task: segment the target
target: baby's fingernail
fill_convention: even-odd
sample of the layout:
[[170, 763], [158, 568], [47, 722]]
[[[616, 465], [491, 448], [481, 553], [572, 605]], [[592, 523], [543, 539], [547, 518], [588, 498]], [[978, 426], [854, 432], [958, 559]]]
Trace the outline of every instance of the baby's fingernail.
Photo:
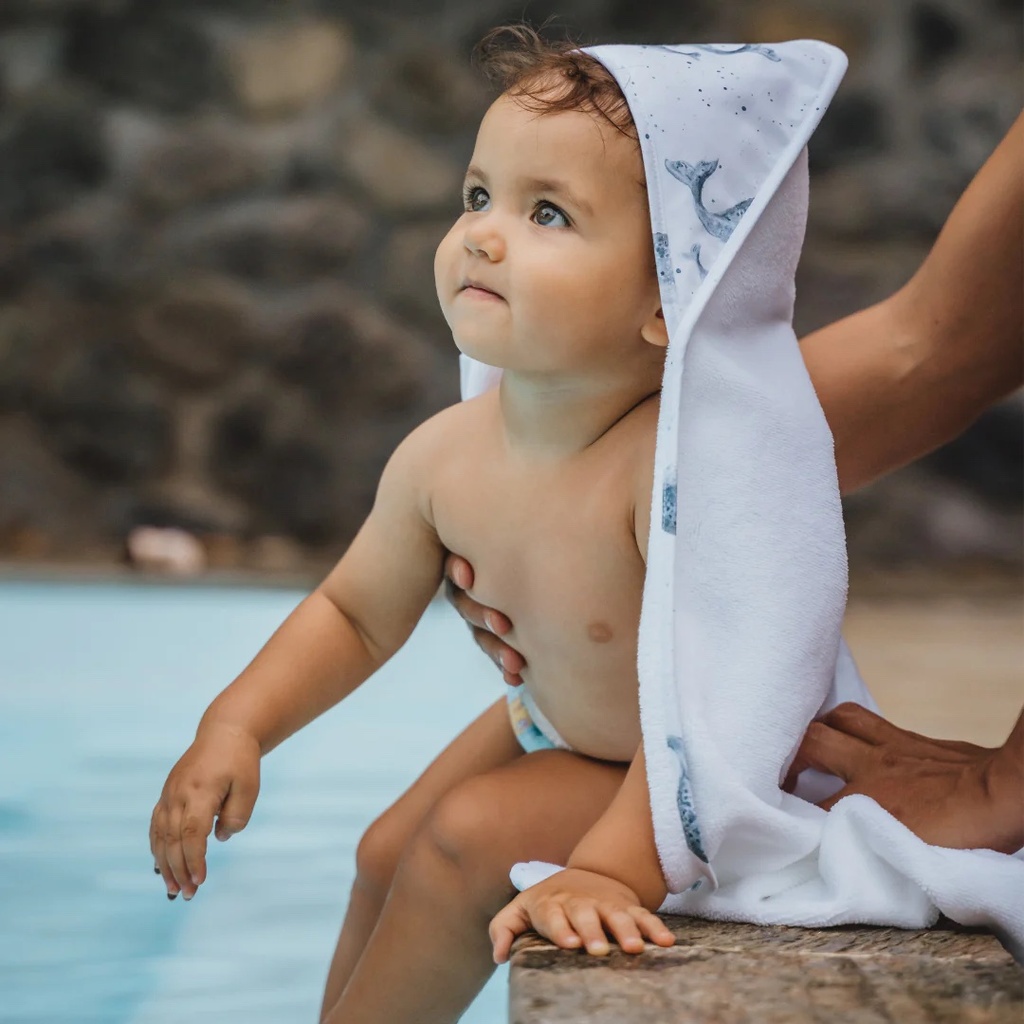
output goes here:
[[183, 899], [187, 902], [191, 900], [195, 894], [193, 893], [191, 894], [183, 892]]
[[177, 897], [178, 893], [172, 893], [168, 891], [167, 895], [167, 899], [170, 900], [175, 900]]
[[495, 630], [494, 619], [491, 613], [484, 613], [484, 623], [486, 628], [493, 633]]
[[588, 944], [588, 951], [594, 955], [604, 955], [608, 953], [609, 948], [606, 942], [598, 941], [596, 940]]
[[565, 939], [566, 946], [576, 947], [580, 944], [580, 940], [578, 936], [570, 936]]
[[193, 874], [190, 876], [193, 883], [197, 888], [200, 884], [200, 880], [196, 874]]
[[161, 872], [159, 867], [158, 866], [154, 866], [153, 871], [154, 869], [154, 873], [159, 875]]

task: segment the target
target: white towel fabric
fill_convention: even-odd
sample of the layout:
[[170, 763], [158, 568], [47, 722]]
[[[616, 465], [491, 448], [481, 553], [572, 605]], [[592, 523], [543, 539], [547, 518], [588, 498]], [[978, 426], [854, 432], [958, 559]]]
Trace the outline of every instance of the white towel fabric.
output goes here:
[[[964, 924], [987, 924], [1006, 939], [1019, 960], [1024, 949], [1024, 852], [957, 851], [928, 846], [868, 797], [848, 797], [827, 814], [812, 803], [840, 787], [837, 780], [804, 772], [796, 796], [778, 789], [809, 721], [844, 699], [872, 705], [840, 635], [847, 585], [845, 540], [831, 435], [806, 371], [792, 327], [795, 272], [808, 211], [806, 144], [845, 71], [846, 57], [834, 47], [810, 40], [770, 45], [599, 46], [588, 50], [613, 73], [627, 98], [639, 135], [646, 175], [662, 301], [670, 336], [658, 428], [648, 561], [639, 639], [640, 712], [655, 835], [669, 894], [661, 910], [727, 920], [812, 926], [862, 923], [925, 928], [942, 912]], [[496, 384], [501, 372], [463, 359], [465, 398]], [[548, 864], [517, 865], [512, 880], [522, 889], [557, 868]]]

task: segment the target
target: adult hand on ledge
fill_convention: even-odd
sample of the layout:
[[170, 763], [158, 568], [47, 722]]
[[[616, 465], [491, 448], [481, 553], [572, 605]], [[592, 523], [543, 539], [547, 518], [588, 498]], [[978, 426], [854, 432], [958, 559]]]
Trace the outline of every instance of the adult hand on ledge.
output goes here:
[[1010, 854], [1024, 846], [1024, 712], [1002, 748], [990, 749], [963, 742], [935, 739], [904, 730], [857, 704], [844, 703], [810, 725], [783, 788], [791, 789], [800, 771], [810, 767], [841, 777], [847, 785], [820, 805], [827, 810], [844, 797], [856, 793], [868, 795], [929, 844], [953, 848], [987, 848]]

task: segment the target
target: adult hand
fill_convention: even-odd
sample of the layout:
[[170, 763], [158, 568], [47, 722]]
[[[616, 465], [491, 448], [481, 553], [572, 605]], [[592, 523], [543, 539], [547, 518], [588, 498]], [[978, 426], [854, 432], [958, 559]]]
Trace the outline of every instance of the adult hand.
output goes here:
[[856, 793], [870, 796], [928, 844], [952, 848], [987, 848], [1010, 854], [1024, 846], [1024, 760], [1022, 748], [1024, 714], [1003, 748], [990, 749], [963, 742], [933, 739], [900, 728], [855, 703], [843, 703], [809, 726], [783, 788], [791, 790], [800, 771], [811, 767], [840, 777], [847, 785], [820, 805], [827, 810], [844, 797]]
[[473, 587], [474, 575], [472, 567], [468, 561], [454, 554], [449, 554], [445, 561], [446, 595], [450, 603], [470, 627], [476, 643], [501, 671], [505, 682], [513, 686], [522, 685], [520, 674], [526, 663], [522, 655], [499, 638], [512, 630], [512, 622], [500, 612], [482, 605], [469, 596], [468, 591]]

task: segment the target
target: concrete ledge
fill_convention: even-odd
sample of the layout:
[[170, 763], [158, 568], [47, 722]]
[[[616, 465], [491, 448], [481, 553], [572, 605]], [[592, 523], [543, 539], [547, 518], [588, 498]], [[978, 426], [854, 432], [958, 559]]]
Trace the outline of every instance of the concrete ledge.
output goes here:
[[720, 923], [666, 916], [678, 942], [670, 949], [651, 947], [637, 957], [616, 951], [606, 958], [594, 958], [580, 952], [561, 950], [535, 935], [523, 936], [512, 949], [509, 1024], [813, 1024], [841, 1021], [859, 1024], [1020, 1024], [1024, 1019], [1024, 974], [992, 935], [945, 922], [928, 931], [851, 927], [819, 930]]

